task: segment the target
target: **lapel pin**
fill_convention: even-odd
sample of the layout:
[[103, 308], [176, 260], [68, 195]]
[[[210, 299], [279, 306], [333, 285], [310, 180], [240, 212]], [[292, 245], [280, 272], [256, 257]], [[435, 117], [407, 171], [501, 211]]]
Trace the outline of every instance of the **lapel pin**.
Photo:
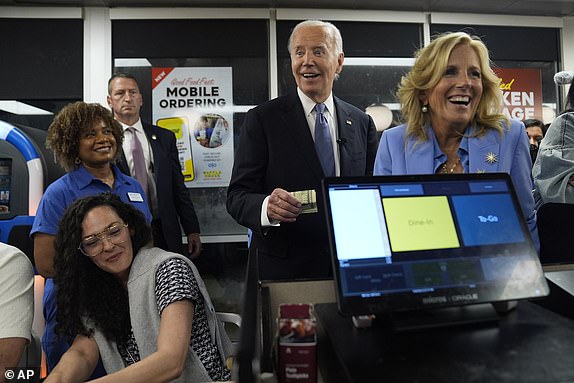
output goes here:
[[346, 124], [348, 125], [352, 125], [352, 121], [350, 120], [346, 120]]
[[158, 137], [154, 134], [152, 134], [151, 138], [153, 139], [151, 140], [156, 140], [157, 138]]
[[492, 164], [496, 163], [498, 159], [496, 154], [492, 152], [490, 152], [486, 154], [485, 161], [490, 164]]

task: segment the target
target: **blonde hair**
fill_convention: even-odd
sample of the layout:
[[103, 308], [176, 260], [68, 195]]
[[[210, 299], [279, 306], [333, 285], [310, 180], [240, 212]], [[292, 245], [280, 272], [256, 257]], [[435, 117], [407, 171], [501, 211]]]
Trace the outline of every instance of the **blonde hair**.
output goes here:
[[423, 113], [420, 98], [421, 94], [436, 86], [441, 79], [446, 69], [451, 52], [460, 45], [468, 45], [475, 51], [478, 57], [480, 66], [483, 91], [476, 113], [471, 122], [478, 130], [475, 136], [482, 136], [490, 129], [494, 129], [502, 133], [503, 124], [508, 123], [508, 119], [500, 112], [502, 99], [502, 94], [499, 86], [500, 80], [492, 69], [487, 46], [477, 37], [471, 36], [464, 32], [449, 32], [437, 36], [429, 45], [418, 50], [415, 56], [415, 63], [412, 69], [401, 80], [397, 93], [397, 97], [401, 104], [403, 118], [407, 125], [407, 136], [411, 136], [420, 141], [424, 141], [428, 139], [425, 127], [430, 118], [428, 113]]

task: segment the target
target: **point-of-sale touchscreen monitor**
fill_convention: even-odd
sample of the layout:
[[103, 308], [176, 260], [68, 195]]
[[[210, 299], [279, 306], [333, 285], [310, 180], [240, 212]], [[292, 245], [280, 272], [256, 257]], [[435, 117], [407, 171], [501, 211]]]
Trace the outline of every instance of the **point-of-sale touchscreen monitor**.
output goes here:
[[402, 311], [524, 299], [548, 295], [548, 289], [539, 259], [521, 210], [510, 177], [504, 173], [486, 174], [386, 176], [325, 178], [322, 185], [339, 310], [344, 314], [354, 315]]

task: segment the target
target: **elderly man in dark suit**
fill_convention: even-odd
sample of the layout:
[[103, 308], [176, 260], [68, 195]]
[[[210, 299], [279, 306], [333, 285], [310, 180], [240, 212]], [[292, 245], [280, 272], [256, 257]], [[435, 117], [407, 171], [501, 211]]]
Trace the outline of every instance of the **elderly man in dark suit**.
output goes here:
[[[118, 73], [112, 76], [108, 82], [108, 92], [107, 101], [114, 114], [115, 119], [121, 123], [124, 129], [123, 153], [117, 165], [123, 172], [136, 178], [146, 193], [151, 204], [154, 245], [165, 250], [183, 254], [193, 259], [200, 255], [201, 246], [199, 222], [183, 178], [175, 137], [173, 133], [167, 130], [141, 121], [140, 112], [143, 101], [136, 79], [132, 74]], [[187, 237], [187, 249], [182, 246], [182, 228]], [[135, 147], [139, 148], [136, 155]]]
[[[238, 222], [252, 230], [250, 254], [258, 256], [260, 279], [270, 280], [320, 278], [328, 278], [332, 275], [324, 215], [321, 209], [320, 181], [327, 176], [356, 176], [372, 174], [377, 145], [376, 129], [371, 118], [355, 107], [332, 95], [333, 82], [342, 70], [344, 57], [340, 32], [333, 24], [317, 20], [308, 20], [298, 24], [291, 34], [288, 45], [291, 59], [292, 72], [297, 84], [297, 92], [271, 100], [249, 111], [242, 127], [227, 197], [227, 210]], [[315, 191], [320, 211], [310, 213], [302, 203], [302, 198], [311, 196]]]

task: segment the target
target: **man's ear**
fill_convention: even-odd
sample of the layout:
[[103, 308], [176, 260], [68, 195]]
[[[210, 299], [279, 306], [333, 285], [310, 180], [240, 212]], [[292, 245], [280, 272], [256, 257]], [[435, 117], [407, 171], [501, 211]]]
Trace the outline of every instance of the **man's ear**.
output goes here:
[[339, 55], [338, 60], [338, 67], [337, 74], [340, 74], [340, 71], [341, 73], [344, 62], [344, 54], [342, 51]]

